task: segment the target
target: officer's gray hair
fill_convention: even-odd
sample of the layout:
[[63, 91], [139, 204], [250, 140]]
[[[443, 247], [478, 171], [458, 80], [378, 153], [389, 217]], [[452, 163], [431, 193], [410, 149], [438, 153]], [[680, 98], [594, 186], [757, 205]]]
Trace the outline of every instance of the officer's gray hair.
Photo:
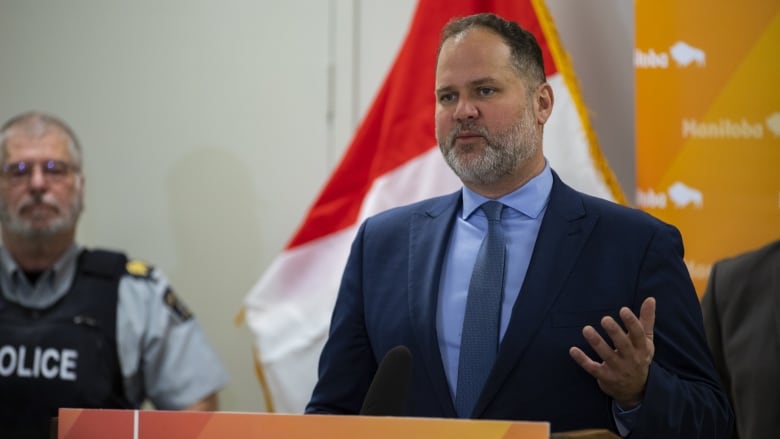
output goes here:
[[62, 120], [54, 116], [40, 112], [30, 111], [13, 117], [6, 122], [0, 129], [0, 148], [2, 153], [0, 157], [0, 165], [4, 164], [7, 157], [6, 142], [7, 138], [16, 130], [22, 130], [23, 133], [34, 137], [40, 137], [54, 129], [64, 133], [68, 139], [68, 144], [70, 156], [73, 165], [78, 173], [82, 167], [82, 154], [80, 144], [72, 129]]

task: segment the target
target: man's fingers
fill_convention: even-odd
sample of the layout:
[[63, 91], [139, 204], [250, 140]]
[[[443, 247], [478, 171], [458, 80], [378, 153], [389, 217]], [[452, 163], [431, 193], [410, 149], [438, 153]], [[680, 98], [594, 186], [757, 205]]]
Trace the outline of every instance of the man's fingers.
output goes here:
[[640, 316], [638, 317], [627, 307], [620, 308], [620, 317], [628, 332], [632, 345], [638, 347], [643, 346], [648, 339], [652, 340], [655, 320], [655, 308], [656, 304], [654, 298], [650, 297], [644, 301], [640, 309]]
[[[597, 355], [591, 358], [579, 347], [570, 347], [569, 353], [573, 360], [584, 370], [597, 380], [600, 388], [615, 400], [630, 401], [641, 401], [647, 377], [648, 364], [652, 359], [654, 350], [652, 337], [655, 320], [656, 303], [654, 298], [648, 298], [643, 302], [638, 316], [632, 312], [630, 308], [624, 307], [619, 310], [620, 321], [622, 325], [615, 318], [608, 316], [603, 317], [600, 322], [606, 336], [602, 337], [593, 326], [585, 326], [581, 333]], [[596, 356], [600, 357], [601, 363]]]
[[634, 347], [642, 347], [647, 343], [645, 330], [643, 326], [643, 322], [627, 307], [623, 307], [620, 311], [620, 316], [628, 332], [629, 343]]
[[612, 348], [601, 336], [593, 327], [588, 325], [583, 328], [582, 332], [585, 339], [603, 361], [610, 361], [612, 357], [616, 354]]
[[623, 353], [628, 353], [633, 347], [631, 341], [621, 326], [611, 317], [606, 317], [602, 318], [601, 323], [602, 326], [611, 340], [617, 351]]
[[573, 360], [581, 367], [592, 376], [598, 378], [600, 364], [595, 362], [589, 357], [580, 349], [576, 347], [570, 347], [569, 353]]
[[639, 319], [642, 324], [645, 334], [645, 336], [651, 339], [653, 338], [654, 325], [655, 321], [656, 303], [655, 299], [652, 297], [648, 297], [643, 303], [640, 310], [640, 317]]

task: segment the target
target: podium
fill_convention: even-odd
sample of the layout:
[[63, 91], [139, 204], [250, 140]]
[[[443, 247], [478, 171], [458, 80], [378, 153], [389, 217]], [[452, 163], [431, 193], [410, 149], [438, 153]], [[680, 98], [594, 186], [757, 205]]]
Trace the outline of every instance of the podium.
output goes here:
[[617, 438], [613, 434], [603, 430], [591, 430], [566, 433], [549, 434], [549, 423], [541, 422], [385, 417], [333, 415], [306, 415], [255, 413], [82, 409], [60, 409], [57, 421], [57, 439], [100, 439], [109, 437], [115, 439], [217, 439], [228, 438], [341, 439], [360, 438], [383, 439], [443, 438], [452, 439], [606, 439]]

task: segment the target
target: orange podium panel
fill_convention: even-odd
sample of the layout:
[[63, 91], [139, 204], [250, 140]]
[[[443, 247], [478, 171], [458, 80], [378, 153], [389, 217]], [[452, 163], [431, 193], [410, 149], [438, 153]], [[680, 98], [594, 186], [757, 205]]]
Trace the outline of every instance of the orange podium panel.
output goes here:
[[332, 439], [366, 438], [377, 439], [445, 438], [450, 439], [467, 438], [496, 439], [548, 439], [550, 427], [548, 422], [517, 422], [507, 421], [351, 416], [307, 415], [256, 413], [129, 410], [76, 409], [59, 409], [57, 439], [186, 439], [265, 438], [307, 439], [311, 438]]

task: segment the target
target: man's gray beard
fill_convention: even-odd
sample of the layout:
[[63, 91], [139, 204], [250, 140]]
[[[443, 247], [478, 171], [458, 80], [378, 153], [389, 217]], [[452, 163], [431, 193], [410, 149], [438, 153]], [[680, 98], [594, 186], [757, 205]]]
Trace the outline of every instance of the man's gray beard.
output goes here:
[[61, 211], [61, 215], [51, 221], [44, 227], [34, 227], [31, 221], [23, 219], [16, 212], [11, 212], [4, 200], [0, 196], [0, 226], [8, 233], [18, 236], [30, 239], [35, 239], [48, 238], [67, 231], [74, 229], [83, 208], [83, 197], [79, 194], [75, 194], [73, 198], [65, 210]]
[[[495, 183], [505, 176], [509, 175], [516, 170], [519, 164], [528, 160], [535, 153], [540, 141], [532, 115], [526, 114], [519, 123], [504, 131], [490, 135], [485, 127], [470, 125], [461, 125], [445, 139], [446, 143], [439, 142], [440, 149], [443, 153], [445, 160], [454, 172], [462, 181], [482, 185], [487, 185]], [[461, 131], [477, 133], [485, 139], [486, 143], [483, 154], [477, 158], [473, 158], [466, 163], [462, 162], [454, 143], [455, 139]], [[448, 145], [449, 149], [445, 150], [444, 145]]]

